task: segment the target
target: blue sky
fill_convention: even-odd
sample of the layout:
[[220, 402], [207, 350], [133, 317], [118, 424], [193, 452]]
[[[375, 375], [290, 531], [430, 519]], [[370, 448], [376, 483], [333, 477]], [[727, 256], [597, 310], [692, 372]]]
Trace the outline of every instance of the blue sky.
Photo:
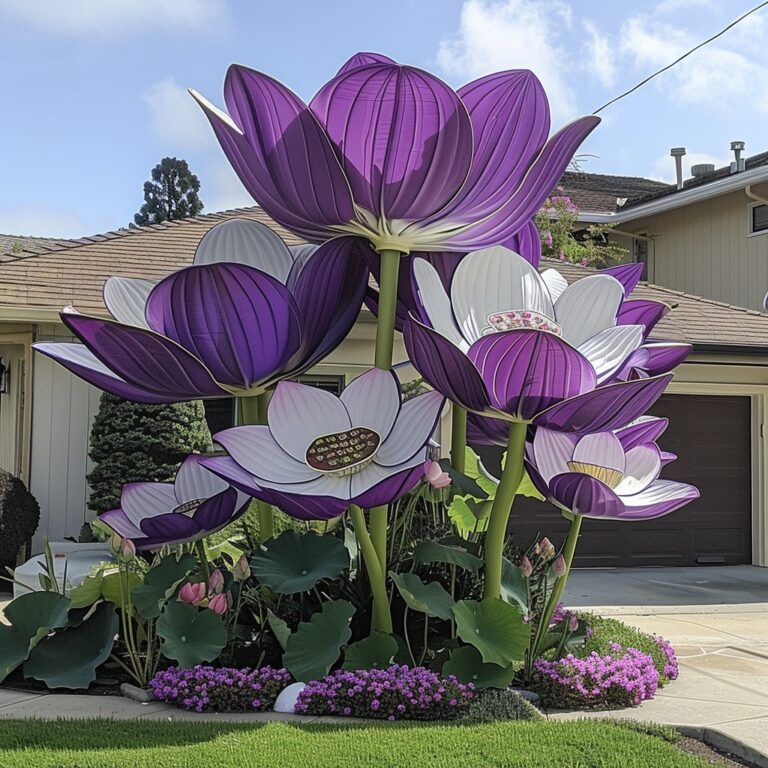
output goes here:
[[[754, 4], [752, 0], [654, 0], [610, 3], [589, 0], [167, 0], [0, 0], [0, 233], [77, 237], [127, 225], [142, 201], [141, 190], [152, 166], [167, 154], [186, 158], [201, 180], [206, 212], [249, 203], [249, 198], [231, 172], [205, 121], [184, 89], [192, 86], [220, 105], [223, 75], [231, 62], [243, 63], [279, 78], [307, 99], [355, 50], [375, 50], [432, 71], [456, 86], [495, 69], [528, 67], [538, 74], [548, 91], [555, 125], [594, 109], [717, 30]], [[727, 162], [731, 139], [745, 140], [748, 154], [768, 150], [768, 68], [764, 55], [768, 41], [768, 9], [756, 14], [681, 65], [602, 113], [605, 120], [581, 151], [597, 156], [582, 163], [587, 171], [673, 178], [670, 146], [686, 145], [689, 162]]]

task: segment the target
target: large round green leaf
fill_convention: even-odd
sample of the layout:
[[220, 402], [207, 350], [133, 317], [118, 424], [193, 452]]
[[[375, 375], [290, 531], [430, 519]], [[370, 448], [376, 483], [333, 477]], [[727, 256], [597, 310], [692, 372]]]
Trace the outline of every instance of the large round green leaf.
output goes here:
[[487, 528], [493, 502], [489, 500], [478, 500], [468, 496], [455, 496], [448, 508], [448, 515], [460, 535], [467, 537], [474, 532], [484, 532]]
[[174, 554], [166, 555], [146, 573], [143, 584], [133, 590], [132, 597], [135, 607], [143, 619], [154, 619], [158, 618], [165, 602], [175, 593], [176, 588], [197, 565], [197, 558], [189, 552], [177, 559]]
[[502, 667], [508, 666], [510, 662], [522, 659], [528, 646], [531, 626], [523, 621], [523, 617], [518, 608], [497, 598], [480, 601], [460, 601], [454, 606], [453, 611], [457, 627], [457, 634], [464, 642], [477, 648], [485, 662], [494, 663]]
[[117, 571], [113, 571], [104, 575], [101, 585], [101, 595], [103, 599], [120, 607], [124, 601], [131, 597], [134, 590], [143, 584], [142, 579], [139, 574], [132, 572], [121, 573]]
[[514, 677], [515, 671], [512, 666], [502, 667], [494, 663], [486, 663], [477, 649], [468, 645], [454, 650], [442, 669], [443, 675], [453, 675], [461, 682], [474, 684], [476, 688], [481, 689], [491, 687], [505, 689], [510, 685]]
[[501, 598], [507, 602], [517, 604], [523, 612], [527, 614], [529, 597], [528, 580], [523, 575], [520, 567], [514, 564], [508, 558], [502, 558], [501, 593]]
[[24, 667], [24, 675], [43, 681], [50, 688], [61, 688], [78, 689], [87, 688], [96, 677], [96, 670], [110, 655], [118, 629], [118, 619], [114, 605], [107, 603], [101, 603], [94, 610], [88, 619], [77, 626], [60, 631], [46, 638], [35, 647]]
[[350, 670], [373, 669], [384, 669], [390, 666], [398, 651], [398, 643], [392, 635], [372, 630], [370, 636], [348, 646], [345, 652], [345, 657], [343, 669]]
[[409, 608], [437, 618], [448, 620], [452, 619], [452, 610], [454, 602], [449, 593], [438, 583], [433, 581], [426, 584], [414, 573], [396, 573], [391, 570], [389, 575]]
[[200, 609], [182, 602], [172, 601], [167, 603], [157, 622], [157, 634], [162, 639], [161, 652], [167, 658], [178, 662], [181, 667], [192, 667], [203, 662], [212, 661], [218, 657], [226, 644], [227, 638], [227, 630], [222, 618], [209, 609]]
[[414, 550], [414, 561], [418, 564], [443, 563], [457, 566], [469, 571], [478, 571], [483, 564], [482, 559], [471, 553], [467, 548], [466, 543], [459, 539], [455, 540], [440, 541], [439, 542], [428, 540], [421, 541]]
[[27, 659], [33, 648], [54, 629], [66, 626], [68, 619], [69, 599], [55, 592], [37, 591], [21, 595], [7, 605], [4, 611], [5, 617], [11, 625], [0, 623], [0, 682], [12, 671]]
[[312, 588], [319, 580], [336, 578], [340, 572], [349, 567], [349, 553], [343, 542], [338, 537], [310, 532], [301, 534], [292, 530], [286, 530], [277, 537], [266, 542], [252, 557], [251, 566], [254, 576], [263, 584], [278, 593], [288, 594], [306, 591]]
[[349, 602], [341, 600], [325, 602], [321, 611], [313, 615], [309, 622], [302, 622], [295, 633], [291, 634], [286, 643], [286, 650], [283, 657], [283, 664], [292, 674], [296, 680], [305, 682], [323, 677], [339, 657], [341, 648], [351, 638], [349, 623], [356, 609]]

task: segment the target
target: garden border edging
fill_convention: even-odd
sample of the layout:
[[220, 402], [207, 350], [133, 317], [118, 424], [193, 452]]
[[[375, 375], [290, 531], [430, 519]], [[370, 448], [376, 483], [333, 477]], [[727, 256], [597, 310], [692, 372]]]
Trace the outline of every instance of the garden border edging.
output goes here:
[[670, 725], [684, 736], [690, 738], [694, 738], [719, 751], [729, 753], [760, 768], [768, 768], [768, 755], [717, 729], [708, 726]]

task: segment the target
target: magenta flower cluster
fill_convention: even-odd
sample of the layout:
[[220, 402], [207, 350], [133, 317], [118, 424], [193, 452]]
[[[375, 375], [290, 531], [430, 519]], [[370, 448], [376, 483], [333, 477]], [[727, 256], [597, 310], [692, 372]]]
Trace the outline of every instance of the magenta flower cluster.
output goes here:
[[654, 640], [663, 652], [666, 658], [662, 672], [664, 677], [671, 681], [677, 679], [679, 672], [679, 667], [675, 651], [669, 641], [660, 636], [654, 636]]
[[310, 682], [300, 693], [295, 708], [295, 713], [313, 715], [336, 715], [394, 720], [431, 720], [454, 719], [464, 715], [475, 695], [473, 685], [460, 683], [454, 676], [443, 677], [425, 668], [393, 665], [388, 668], [352, 671], [339, 670], [319, 680]]
[[290, 673], [284, 669], [276, 669], [266, 666], [257, 669], [245, 668], [239, 669], [198, 665], [189, 669], [173, 667], [157, 673], [149, 683], [155, 699], [173, 704], [182, 708], [199, 712], [208, 711], [231, 712], [266, 711], [272, 709], [278, 695], [292, 680]]
[[611, 646], [612, 653], [602, 656], [595, 652], [584, 658], [578, 658], [570, 654], [557, 661], [550, 661], [541, 657], [535, 663], [533, 688], [540, 696], [545, 707], [562, 708], [608, 708], [634, 706], [653, 697], [658, 687], [659, 674], [651, 657], [634, 648], [625, 648], [614, 642]]

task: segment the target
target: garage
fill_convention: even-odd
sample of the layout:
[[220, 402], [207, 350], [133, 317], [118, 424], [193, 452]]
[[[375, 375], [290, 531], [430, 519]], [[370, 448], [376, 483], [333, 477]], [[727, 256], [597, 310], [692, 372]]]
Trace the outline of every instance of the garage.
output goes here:
[[[680, 458], [666, 467], [661, 476], [690, 483], [700, 488], [701, 497], [680, 510], [660, 519], [634, 523], [613, 522], [585, 519], [574, 565], [583, 567], [646, 566], [681, 566], [752, 563], [751, 520], [751, 399], [744, 396], [692, 395], [668, 394], [663, 396], [650, 413], [669, 418], [670, 423], [660, 442], [663, 449], [677, 453]], [[510, 521], [510, 531], [516, 545], [525, 548], [539, 536], [548, 535], [556, 545], [564, 540], [567, 524], [555, 509], [547, 504], [522, 498], [515, 505]], [[499, 452], [491, 448], [481, 452], [490, 465], [498, 464]]]

